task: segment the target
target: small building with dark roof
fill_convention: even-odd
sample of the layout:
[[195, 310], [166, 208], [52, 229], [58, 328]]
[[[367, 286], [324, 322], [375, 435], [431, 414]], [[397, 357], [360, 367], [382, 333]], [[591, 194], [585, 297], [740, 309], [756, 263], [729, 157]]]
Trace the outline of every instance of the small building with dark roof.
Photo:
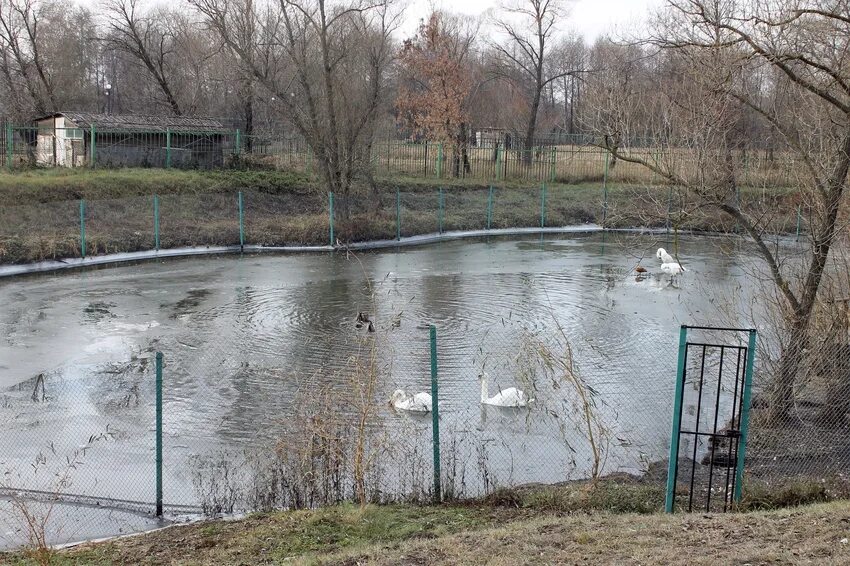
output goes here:
[[92, 164], [115, 167], [149, 167], [216, 168], [224, 165], [226, 156], [234, 147], [234, 132], [215, 119], [177, 116], [153, 116], [117, 115], [67, 111], [37, 118], [36, 163], [43, 166], [55, 166], [74, 167]]

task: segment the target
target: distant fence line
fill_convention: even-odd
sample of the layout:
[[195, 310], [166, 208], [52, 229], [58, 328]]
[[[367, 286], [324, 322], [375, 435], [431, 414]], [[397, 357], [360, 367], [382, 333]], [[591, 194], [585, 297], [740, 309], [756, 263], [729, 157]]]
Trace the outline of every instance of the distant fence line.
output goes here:
[[[210, 169], [252, 167], [299, 171], [311, 176], [318, 173], [317, 161], [305, 140], [277, 135], [245, 135], [238, 130], [194, 131], [168, 128], [153, 130], [90, 128], [40, 128], [6, 123], [1, 129], [3, 153], [0, 162], [6, 170], [34, 167], [124, 167]], [[520, 143], [490, 140], [468, 145], [459, 152], [452, 152], [440, 142], [383, 139], [372, 145], [370, 158], [377, 175], [435, 179], [465, 178], [492, 181], [514, 180], [577, 183], [609, 179], [615, 182], [661, 183], [659, 177], [641, 165], [614, 160], [587, 135], [578, 135], [526, 151]], [[746, 186], [791, 186], [795, 171], [794, 160], [783, 153], [761, 149], [736, 152], [740, 170], [740, 183]], [[685, 163], [696, 160], [683, 149], [658, 149], [645, 142], [637, 143], [631, 151], [651, 161], [671, 156]]]

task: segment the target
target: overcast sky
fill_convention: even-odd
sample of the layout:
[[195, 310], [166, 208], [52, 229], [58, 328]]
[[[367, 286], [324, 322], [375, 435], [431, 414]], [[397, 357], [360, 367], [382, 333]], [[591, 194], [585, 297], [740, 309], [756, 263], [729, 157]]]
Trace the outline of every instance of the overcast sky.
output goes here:
[[[563, 27], [564, 30], [571, 30], [584, 36], [590, 43], [600, 35], [616, 30], [622, 33], [640, 25], [650, 10], [662, 4], [663, 0], [575, 0], [572, 4], [569, 17]], [[427, 0], [411, 0], [404, 12], [405, 23], [401, 31], [403, 36], [408, 36], [414, 33], [419, 20], [427, 15], [433, 5], [446, 11], [477, 15], [499, 4], [499, 0], [435, 0], [431, 3]]]

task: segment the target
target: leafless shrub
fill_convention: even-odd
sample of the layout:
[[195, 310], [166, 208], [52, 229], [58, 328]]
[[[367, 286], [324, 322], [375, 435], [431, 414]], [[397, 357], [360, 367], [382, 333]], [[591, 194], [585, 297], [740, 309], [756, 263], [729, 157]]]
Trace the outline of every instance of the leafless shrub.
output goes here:
[[233, 457], [226, 453], [220, 453], [208, 456], [194, 456], [191, 461], [193, 488], [198, 499], [201, 503], [202, 511], [206, 516], [215, 516], [232, 513], [240, 496], [240, 486], [242, 482], [237, 472]]
[[467, 492], [465, 459], [463, 457], [462, 445], [463, 441], [457, 434], [452, 434], [447, 437], [448, 442], [444, 443], [441, 454], [443, 458], [441, 467], [442, 475], [441, 481], [442, 495], [444, 501], [450, 501], [462, 499]]
[[[8, 520], [15, 532], [22, 533], [26, 540], [25, 554], [38, 564], [45, 565], [52, 563], [56, 553], [49, 540], [62, 532], [64, 525], [57, 524], [54, 518], [56, 506], [62, 501], [62, 497], [72, 485], [72, 476], [83, 462], [85, 451], [78, 449], [65, 456], [58, 455], [51, 443], [49, 452], [40, 451], [30, 465], [27, 474], [30, 478], [25, 479], [23, 470], [6, 469], [1, 486], [7, 496], [11, 507]], [[15, 485], [33, 484], [33, 477], [38, 488], [33, 490], [16, 490]], [[101, 434], [91, 435], [89, 444], [107, 437]]]
[[[603, 420], [596, 392], [584, 379], [578, 370], [570, 340], [554, 313], [550, 307], [552, 326], [537, 328], [512, 320], [503, 321], [510, 331], [516, 349], [508, 364], [518, 384], [534, 399], [525, 417], [528, 427], [537, 416], [544, 415], [553, 418], [557, 425], [560, 437], [572, 456], [570, 467], [576, 468], [574, 439], [577, 434], [590, 448], [590, 475], [595, 480], [600, 477], [605, 465], [610, 437], [610, 432]], [[573, 470], [566, 470], [566, 475], [570, 476]]]

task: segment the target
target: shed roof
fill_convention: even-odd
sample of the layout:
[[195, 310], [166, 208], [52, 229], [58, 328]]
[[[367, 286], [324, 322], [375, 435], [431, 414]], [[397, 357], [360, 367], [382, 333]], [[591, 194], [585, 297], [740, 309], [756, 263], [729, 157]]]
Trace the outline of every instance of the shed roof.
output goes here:
[[93, 125], [100, 130], [163, 131], [170, 130], [177, 133], [202, 132], [226, 133], [231, 131], [217, 119], [202, 117], [168, 116], [150, 116], [119, 114], [104, 114], [74, 111], [61, 111], [37, 118], [36, 122], [55, 117], [65, 117], [81, 128], [89, 128]]

